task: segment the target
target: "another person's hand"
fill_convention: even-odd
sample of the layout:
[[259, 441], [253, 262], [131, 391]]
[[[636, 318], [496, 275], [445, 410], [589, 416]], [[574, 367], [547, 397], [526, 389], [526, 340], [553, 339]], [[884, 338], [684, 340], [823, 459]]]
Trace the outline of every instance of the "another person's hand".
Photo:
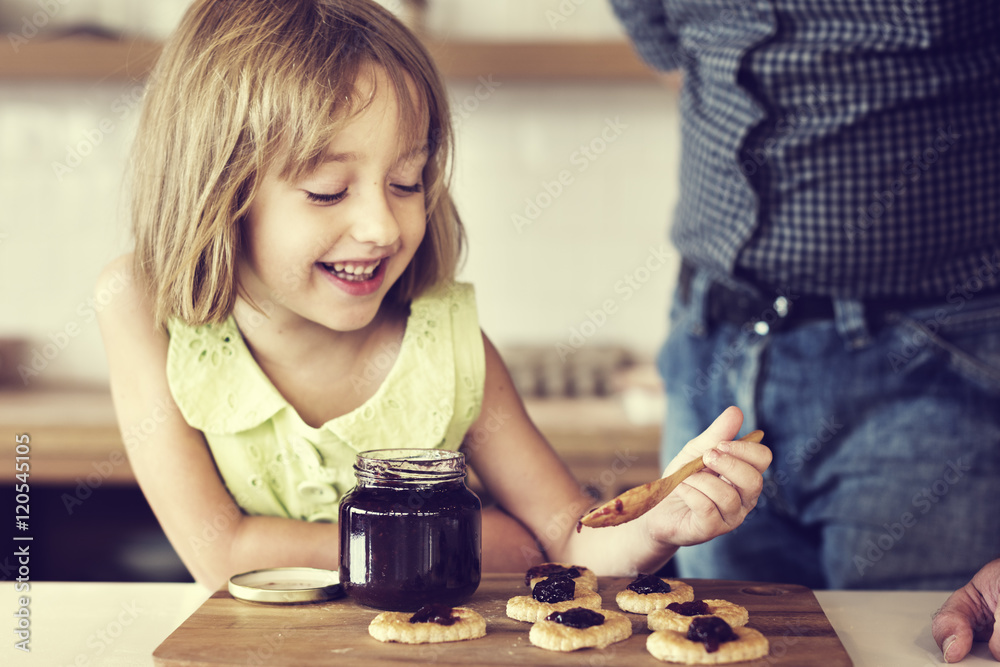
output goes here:
[[739, 409], [731, 406], [703, 432], [689, 442], [668, 467], [665, 474], [671, 473], [689, 461], [703, 455], [708, 468], [691, 476], [658, 505], [645, 515], [650, 536], [659, 541], [677, 546], [684, 546], [701, 543], [728, 532], [740, 525], [756, 504], [763, 487], [762, 473], [771, 463], [771, 452], [766, 446], [750, 442], [734, 441], [742, 424], [743, 416]]
[[968, 654], [974, 640], [989, 641], [989, 647], [993, 657], [1000, 661], [1000, 558], [986, 564], [964, 587], [953, 593], [935, 615], [932, 624], [932, 633], [936, 642], [942, 650], [945, 662], [950, 663], [958, 662]]

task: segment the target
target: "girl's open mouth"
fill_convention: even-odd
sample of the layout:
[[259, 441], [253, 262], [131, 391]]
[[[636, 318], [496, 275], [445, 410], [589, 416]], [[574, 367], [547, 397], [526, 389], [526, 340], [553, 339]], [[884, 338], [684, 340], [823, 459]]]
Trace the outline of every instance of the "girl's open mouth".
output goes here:
[[343, 262], [319, 263], [320, 268], [331, 278], [333, 283], [348, 293], [355, 296], [363, 296], [376, 291], [381, 287], [385, 274], [386, 258], [365, 262], [359, 261], [347, 261]]

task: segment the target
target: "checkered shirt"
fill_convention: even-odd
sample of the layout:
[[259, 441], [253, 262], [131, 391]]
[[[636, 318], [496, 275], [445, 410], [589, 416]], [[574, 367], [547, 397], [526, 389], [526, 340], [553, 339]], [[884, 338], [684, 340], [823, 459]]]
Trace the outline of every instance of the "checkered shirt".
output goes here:
[[780, 286], [810, 294], [849, 298], [944, 296], [971, 281], [1000, 286], [1000, 0], [610, 0], [639, 53], [653, 68], [683, 70], [681, 192], [671, 234], [682, 254], [692, 262], [768, 286]]

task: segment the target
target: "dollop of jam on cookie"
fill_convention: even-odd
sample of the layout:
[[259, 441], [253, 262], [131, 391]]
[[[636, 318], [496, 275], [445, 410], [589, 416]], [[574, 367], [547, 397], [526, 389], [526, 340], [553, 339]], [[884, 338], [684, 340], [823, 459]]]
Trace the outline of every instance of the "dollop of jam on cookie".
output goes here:
[[561, 611], [553, 612], [546, 616], [546, 620], [555, 622], [572, 628], [583, 629], [603, 624], [606, 618], [603, 615], [595, 611], [580, 607], [576, 607], [565, 611]]
[[649, 574], [641, 574], [627, 586], [627, 589], [639, 594], [667, 593], [671, 592], [671, 586], [655, 575]]
[[537, 584], [532, 591], [532, 597], [539, 602], [552, 604], [573, 599], [575, 595], [575, 582], [569, 576], [555, 576], [544, 579]]
[[666, 608], [681, 615], [688, 616], [708, 615], [710, 612], [708, 605], [702, 600], [695, 600], [693, 601], [678, 603], [676, 602], [668, 604]]
[[435, 623], [441, 625], [448, 626], [452, 625], [460, 619], [454, 613], [453, 608], [447, 605], [439, 603], [431, 603], [422, 607], [413, 614], [408, 621], [411, 623]]
[[527, 572], [525, 578], [525, 585], [530, 585], [530, 580], [539, 577], [564, 576], [575, 578], [581, 576], [581, 571], [576, 567], [571, 567], [567, 568], [561, 565], [553, 563], [548, 563], [530, 568]]
[[718, 617], [710, 616], [693, 618], [685, 637], [689, 640], [702, 643], [708, 653], [717, 652], [719, 644], [729, 641], [738, 640], [737, 636], [727, 622]]

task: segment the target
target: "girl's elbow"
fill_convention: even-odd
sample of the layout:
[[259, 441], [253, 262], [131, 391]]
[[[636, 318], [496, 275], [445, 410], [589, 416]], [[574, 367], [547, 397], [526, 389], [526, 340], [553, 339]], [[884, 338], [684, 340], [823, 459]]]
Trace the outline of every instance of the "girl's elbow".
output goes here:
[[232, 571], [234, 564], [231, 552], [232, 546], [227, 547], [221, 544], [222, 540], [217, 540], [213, 547], [196, 554], [188, 553], [181, 553], [181, 558], [190, 574], [196, 582], [213, 592], [217, 591], [227, 584], [230, 577], [237, 573]]
[[207, 573], [201, 573], [193, 575], [196, 582], [210, 592], [217, 592], [222, 586], [222, 579], [213, 574]]
[[198, 584], [212, 592], [220, 590], [227, 582], [232, 573], [227, 573], [225, 568], [217, 566], [214, 567], [210, 564], [202, 563], [200, 564], [188, 564], [188, 571]]

